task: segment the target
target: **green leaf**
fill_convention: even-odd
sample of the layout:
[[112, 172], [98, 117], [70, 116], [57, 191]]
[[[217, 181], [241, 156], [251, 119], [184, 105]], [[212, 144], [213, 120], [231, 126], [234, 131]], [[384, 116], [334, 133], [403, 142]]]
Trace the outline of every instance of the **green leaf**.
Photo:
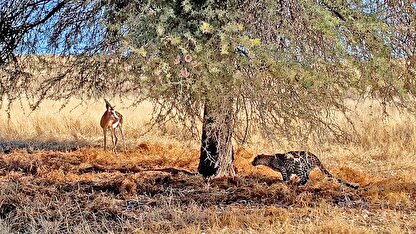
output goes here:
[[200, 29], [204, 34], [208, 34], [212, 33], [214, 29], [213, 28], [210, 24], [206, 22], [202, 22], [201, 26], [200, 24]]

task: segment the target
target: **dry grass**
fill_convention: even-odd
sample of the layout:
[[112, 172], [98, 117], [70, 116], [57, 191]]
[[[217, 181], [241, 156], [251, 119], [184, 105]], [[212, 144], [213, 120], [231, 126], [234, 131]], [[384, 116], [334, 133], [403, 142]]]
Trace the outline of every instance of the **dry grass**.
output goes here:
[[[137, 109], [122, 109], [123, 105], [115, 100], [116, 105], [126, 117], [126, 132], [129, 148], [127, 152], [115, 155], [100, 148], [102, 137], [98, 123], [104, 108], [102, 101], [92, 102], [86, 106], [70, 111], [78, 103], [74, 100], [70, 102], [68, 107], [59, 112], [60, 103], [48, 102], [29, 116], [16, 105], [12, 110], [13, 118], [9, 123], [5, 114], [0, 117], [2, 149], [12, 148], [8, 154], [0, 154], [0, 233], [20, 232], [32, 233], [256, 233], [416, 233], [416, 183], [415, 156], [416, 130], [411, 124], [415, 120], [409, 115], [392, 110], [390, 118], [386, 119], [377, 115], [379, 107], [364, 102], [359, 107], [361, 115], [354, 116], [357, 128], [354, 142], [349, 144], [286, 142], [275, 143], [256, 137], [250, 145], [236, 147], [236, 164], [239, 176], [235, 178], [206, 181], [194, 173], [198, 164], [198, 143], [192, 139], [184, 140], [174, 125], [168, 125], [163, 131], [156, 130], [142, 137], [152, 107], [146, 104]], [[280, 175], [265, 167], [252, 167], [250, 163], [256, 153], [279, 152], [291, 149], [308, 149], [318, 154], [323, 162], [333, 174], [361, 185], [361, 189], [353, 190], [324, 178], [318, 170], [313, 171], [310, 182], [304, 187], [282, 184]]]
[[[0, 113], [0, 125], [2, 129], [0, 133], [1, 147], [10, 146], [16, 148], [47, 149], [56, 150], [70, 150], [77, 147], [87, 146], [101, 146], [103, 137], [102, 130], [99, 124], [100, 119], [105, 110], [105, 105], [103, 100], [93, 100], [86, 102], [82, 102], [76, 99], [68, 101], [66, 106], [62, 108], [62, 102], [50, 101], [46, 101], [41, 104], [39, 109], [31, 111], [27, 103], [14, 103], [11, 109], [12, 118], [8, 120], [5, 107]], [[177, 143], [192, 143], [172, 125], [168, 124], [162, 128], [152, 128], [148, 123], [151, 117], [152, 106], [149, 102], [136, 107], [131, 107], [132, 101], [126, 101], [110, 100], [123, 115], [125, 120], [124, 128], [128, 146], [133, 147], [137, 145], [137, 142], [148, 141], [163, 143], [169, 143], [173, 141]]]

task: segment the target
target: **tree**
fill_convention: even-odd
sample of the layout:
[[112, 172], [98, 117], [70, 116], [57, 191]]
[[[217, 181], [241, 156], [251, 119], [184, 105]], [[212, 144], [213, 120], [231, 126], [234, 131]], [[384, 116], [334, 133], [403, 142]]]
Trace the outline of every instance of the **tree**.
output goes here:
[[[323, 133], [339, 137], [345, 135], [331, 118], [336, 110], [345, 114], [348, 110], [344, 103], [346, 97], [369, 95], [407, 107], [415, 92], [414, 75], [414, 55], [415, 39], [414, 24], [415, 4], [399, 1], [281, 0], [242, 1], [186, 0], [123, 1], [103, 0], [81, 3], [77, 1], [65, 1], [61, 10], [57, 10], [54, 15], [18, 38], [15, 48], [27, 48], [25, 41], [31, 41], [30, 33], [55, 41], [47, 51], [67, 55], [74, 54], [66, 68], [55, 77], [44, 80], [37, 90], [37, 98], [33, 105], [34, 109], [44, 98], [65, 99], [81, 91], [85, 97], [132, 93], [136, 95], [137, 101], [150, 100], [154, 105], [154, 122], [160, 124], [170, 120], [181, 122], [190, 133], [197, 133], [199, 123], [203, 123], [199, 172], [205, 176], [226, 176], [235, 174], [232, 166], [233, 158], [232, 139], [242, 142], [246, 141], [251, 132], [259, 129], [270, 138], [278, 136], [302, 136], [306, 139], [313, 133]], [[2, 80], [16, 80], [16, 74], [4, 73]], [[78, 50], [72, 48], [85, 44], [85, 38], [90, 38], [92, 42]], [[82, 18], [75, 21], [67, 16], [76, 13]], [[62, 44], [55, 38], [64, 38], [65, 49], [60, 50]], [[44, 26], [51, 27], [53, 33], [41, 31]], [[78, 26], [91, 26], [87, 29], [70, 30]], [[53, 4], [55, 1], [46, 1], [42, 4]]]
[[[87, 97], [99, 93], [105, 84], [99, 80], [91, 78], [92, 71], [83, 67], [85, 66], [98, 68], [103, 62], [95, 61], [85, 62], [89, 55], [96, 55], [105, 53], [108, 30], [100, 25], [103, 6], [99, 1], [41, 0], [36, 1], [30, 0], [17, 1], [11, 0], [0, 1], [0, 106], [7, 97], [9, 107], [12, 102], [20, 98], [28, 98], [33, 109], [37, 107], [44, 98], [52, 98], [53, 92], [59, 91], [59, 98], [63, 99], [77, 95], [78, 90]], [[41, 85], [34, 87], [39, 81], [32, 73], [43, 69], [58, 71], [54, 75], [45, 80]], [[66, 57], [66, 62], [59, 58], [53, 61], [47, 56], [29, 56], [34, 54], [53, 54]], [[76, 54], [77, 58], [69, 57]], [[57, 87], [58, 82], [63, 86]]]

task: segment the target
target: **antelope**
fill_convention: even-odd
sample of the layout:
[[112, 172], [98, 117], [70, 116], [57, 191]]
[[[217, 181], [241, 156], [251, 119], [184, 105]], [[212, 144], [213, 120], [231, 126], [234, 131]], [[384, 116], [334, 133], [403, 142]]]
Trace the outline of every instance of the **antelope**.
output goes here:
[[107, 131], [110, 130], [112, 142], [113, 144], [113, 150], [116, 154], [116, 148], [118, 140], [116, 133], [116, 129], [119, 128], [122, 137], [124, 149], [124, 151], [126, 150], [124, 134], [123, 133], [122, 126], [123, 122], [123, 118], [122, 114], [117, 111], [115, 111], [113, 106], [105, 99], [104, 100], [106, 104], [106, 110], [102, 116], [101, 119], [100, 124], [103, 130], [104, 138], [104, 150], [106, 150], [106, 139]]

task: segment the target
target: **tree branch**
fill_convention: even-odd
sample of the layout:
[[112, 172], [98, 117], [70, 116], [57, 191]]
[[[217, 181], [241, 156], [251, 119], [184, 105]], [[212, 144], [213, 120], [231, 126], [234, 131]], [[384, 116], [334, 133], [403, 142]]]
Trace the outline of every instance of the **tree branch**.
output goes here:
[[323, 5], [338, 18], [345, 22], [346, 20], [344, 16], [338, 11], [333, 7], [329, 6], [327, 3], [323, 2], [322, 3]]
[[39, 20], [38, 21], [31, 24], [26, 25], [24, 28], [25, 31], [29, 29], [31, 29], [39, 25], [44, 23], [49, 19], [56, 13], [64, 7], [69, 1], [70, 0], [66, 0], [57, 4], [43, 19]]

